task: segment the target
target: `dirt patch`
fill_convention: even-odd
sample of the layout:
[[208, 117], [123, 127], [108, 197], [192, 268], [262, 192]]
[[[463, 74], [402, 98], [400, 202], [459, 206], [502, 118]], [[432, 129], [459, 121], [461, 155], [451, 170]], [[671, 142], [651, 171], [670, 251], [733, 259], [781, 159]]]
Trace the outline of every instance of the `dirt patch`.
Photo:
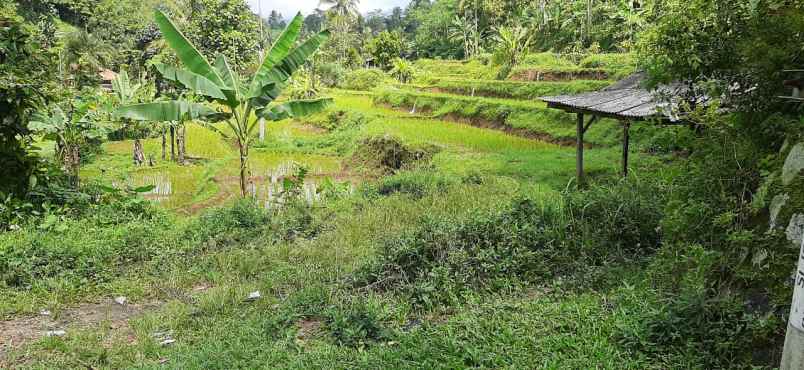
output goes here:
[[393, 173], [404, 168], [408, 168], [416, 163], [425, 162], [430, 160], [434, 154], [441, 149], [433, 146], [422, 147], [420, 146], [413, 147], [406, 144], [399, 138], [391, 135], [385, 135], [368, 137], [360, 141], [348, 163], [353, 166], [359, 168], [371, 168], [386, 174]]
[[510, 79], [514, 81], [560, 81], [583, 80], [609, 80], [609, 75], [606, 71], [591, 69], [576, 71], [550, 71], [532, 70], [528, 69], [519, 71], [511, 75]]
[[142, 314], [147, 310], [151, 310], [159, 307], [162, 303], [156, 302], [141, 304], [120, 304], [109, 298], [108, 302], [85, 304], [74, 308], [52, 313], [43, 310], [39, 315], [19, 318], [4, 321], [0, 321], [0, 366], [8, 351], [12, 349], [47, 336], [69, 336], [72, 331], [87, 328], [95, 327], [101, 324], [108, 325], [109, 329], [124, 331], [130, 329], [128, 324], [129, 320]]
[[312, 135], [322, 135], [328, 132], [326, 129], [307, 123], [298, 123], [293, 126], [293, 129], [297, 130], [298, 132], [307, 134]]
[[297, 341], [306, 341], [316, 336], [321, 333], [323, 324], [323, 323], [320, 319], [305, 319], [301, 320], [296, 323], [298, 330], [296, 337]]

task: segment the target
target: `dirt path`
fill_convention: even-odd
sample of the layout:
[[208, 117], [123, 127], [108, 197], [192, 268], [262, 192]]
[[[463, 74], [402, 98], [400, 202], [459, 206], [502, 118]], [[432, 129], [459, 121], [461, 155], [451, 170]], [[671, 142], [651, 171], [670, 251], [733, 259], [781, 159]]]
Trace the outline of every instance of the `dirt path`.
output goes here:
[[[109, 329], [120, 330], [125, 336], [125, 331], [130, 330], [129, 320], [142, 314], [146, 311], [161, 307], [161, 302], [153, 302], [141, 304], [118, 303], [111, 299], [101, 303], [88, 303], [56, 313], [42, 311], [39, 315], [22, 317], [0, 322], [0, 368], [5, 368], [6, 354], [13, 349], [47, 336], [66, 336], [75, 331], [107, 324]], [[134, 340], [133, 332], [129, 337]]]

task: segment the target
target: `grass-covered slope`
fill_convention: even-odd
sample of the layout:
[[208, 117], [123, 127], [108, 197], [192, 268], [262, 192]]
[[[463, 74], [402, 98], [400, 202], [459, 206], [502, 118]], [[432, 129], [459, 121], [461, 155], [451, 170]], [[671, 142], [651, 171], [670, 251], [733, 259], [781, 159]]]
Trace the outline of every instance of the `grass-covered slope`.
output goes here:
[[[448, 94], [423, 92], [405, 89], [392, 88], [376, 91], [374, 98], [376, 103], [417, 112], [431, 114], [437, 117], [456, 120], [463, 120], [476, 125], [504, 130], [513, 130], [515, 134], [537, 138], [558, 143], [570, 145], [574, 144], [576, 125], [574, 115], [546, 107], [545, 103], [538, 101], [525, 101], [495, 98], [474, 97]], [[586, 142], [602, 146], [613, 146], [619, 142], [621, 133], [617, 122], [604, 119], [594, 124], [587, 133], [585, 137]]]
[[526, 56], [521, 64], [513, 68], [509, 76], [511, 80], [528, 81], [550, 81], [573, 80], [617, 80], [623, 78], [636, 71], [636, 63], [632, 54], [604, 54], [570, 55], [563, 56], [550, 53], [537, 53]]
[[528, 82], [499, 80], [479, 80], [451, 78], [433, 79], [425, 88], [435, 92], [442, 92], [460, 95], [525, 100], [536, 100], [544, 96], [572, 94], [594, 91], [607, 87], [612, 82], [606, 81], [589, 80]]

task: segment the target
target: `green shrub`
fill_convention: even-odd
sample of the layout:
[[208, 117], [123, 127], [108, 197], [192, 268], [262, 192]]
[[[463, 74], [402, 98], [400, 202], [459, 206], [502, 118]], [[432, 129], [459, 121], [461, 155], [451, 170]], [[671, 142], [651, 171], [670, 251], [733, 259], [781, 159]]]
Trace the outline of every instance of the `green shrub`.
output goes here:
[[403, 56], [406, 47], [405, 42], [401, 33], [396, 31], [383, 31], [375, 37], [371, 39], [366, 47], [367, 51], [374, 59], [375, 65], [387, 71], [392, 68], [393, 61]]
[[359, 269], [354, 275], [354, 285], [382, 290], [393, 290], [406, 295], [414, 305], [425, 308], [447, 305], [458, 304], [474, 292], [491, 292], [512, 289], [527, 281], [537, 280], [549, 275], [556, 268], [551, 264], [550, 255], [555, 249], [559, 217], [554, 210], [540, 209], [532, 201], [519, 201], [505, 211], [476, 213], [465, 219], [424, 219], [417, 228], [388, 239], [381, 245], [377, 258]]
[[359, 127], [367, 123], [367, 118], [362, 113], [355, 111], [337, 110], [333, 110], [324, 115], [320, 115], [317, 117], [310, 120], [310, 123], [316, 126], [327, 130], [328, 131], [337, 131], [350, 129]]
[[347, 71], [345, 67], [338, 63], [325, 63], [317, 66], [316, 71], [319, 77], [322, 84], [327, 87], [335, 87], [339, 85], [339, 82], [343, 76], [347, 74]]
[[343, 81], [340, 85], [343, 89], [366, 91], [373, 89], [381, 85], [387, 79], [387, 75], [382, 71], [378, 69], [359, 69], [347, 73], [344, 77]]
[[388, 195], [397, 193], [410, 195], [415, 198], [420, 198], [428, 194], [444, 191], [451, 185], [458, 183], [458, 179], [453, 178], [434, 171], [404, 171], [389, 177], [384, 177], [377, 188], [380, 195]]
[[18, 231], [0, 234], [0, 284], [18, 288], [24, 288], [43, 283], [50, 278], [61, 278], [73, 284], [90, 285], [106, 281], [125, 272], [133, 264], [151, 260], [158, 255], [176, 247], [176, 240], [171, 238], [167, 231], [173, 228], [171, 220], [164, 214], [154, 211], [147, 217], [125, 212], [121, 207], [103, 205], [94, 207], [90, 217], [75, 220], [61, 217], [54, 218], [52, 222], [45, 222], [37, 226], [30, 226]]
[[231, 234], [235, 231], [244, 230], [248, 232], [257, 233], [261, 231], [260, 228], [268, 223], [270, 219], [269, 213], [262, 207], [252, 200], [237, 200], [232, 206], [216, 208], [205, 212], [200, 216], [193, 227], [187, 230], [193, 234], [192, 238], [198, 240], [205, 240], [215, 238], [220, 238], [225, 235]]
[[720, 252], [707, 250], [699, 245], [682, 245], [666, 245], [649, 266], [648, 275], [652, 285], [658, 288], [659, 296], [652, 310], [638, 313], [639, 321], [636, 327], [622, 330], [620, 340], [628, 347], [655, 357], [677, 356], [693, 362], [687, 365], [694, 368], [727, 368], [744, 367], [748, 364], [759, 366], [778, 364], [781, 348], [777, 330], [785, 321], [776, 315], [770, 315], [761, 307], [766, 303], [761, 300], [746, 298], [740, 292], [728, 289], [717, 283], [720, 266], [723, 256]]
[[[240, 201], [232, 206], [211, 210], [191, 222], [180, 224], [165, 213], [156, 209], [150, 202], [141, 198], [131, 198], [106, 204], [94, 205], [84, 215], [76, 219], [55, 216], [40, 224], [27, 226], [18, 231], [0, 234], [0, 284], [16, 288], [23, 288], [38, 284], [47, 284], [47, 279], [54, 278], [61, 280], [61, 284], [91, 287], [126, 273], [130, 269], [141, 267], [145, 263], [180, 259], [236, 242], [245, 242], [266, 234], [270, 237], [282, 236], [281, 231], [287, 233], [282, 223], [269, 223], [270, 215], [252, 201]], [[289, 212], [286, 218], [298, 217]]]
[[331, 335], [339, 345], [347, 346], [355, 348], [361, 348], [374, 342], [388, 338], [390, 334], [388, 330], [384, 327], [379, 307], [371, 304], [371, 302], [364, 299], [350, 299], [335, 306], [329, 309], [326, 314], [326, 326]]
[[660, 246], [662, 234], [661, 225], [667, 189], [658, 178], [648, 176], [642, 177], [633, 173], [630, 176], [613, 184], [597, 184], [584, 191], [568, 193], [566, 197], [566, 204], [572, 218], [572, 229], [579, 240], [595, 259], [599, 261], [615, 256], [628, 258], [653, 252]]

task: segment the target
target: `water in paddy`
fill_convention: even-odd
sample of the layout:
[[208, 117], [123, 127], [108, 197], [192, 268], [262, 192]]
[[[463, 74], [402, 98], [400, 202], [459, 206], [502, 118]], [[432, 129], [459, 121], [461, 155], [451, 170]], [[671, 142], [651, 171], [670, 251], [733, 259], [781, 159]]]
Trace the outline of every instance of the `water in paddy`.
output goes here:
[[[280, 206], [288, 200], [289, 194], [286, 179], [296, 179], [302, 166], [307, 169], [305, 179], [293, 188], [292, 193], [311, 204], [320, 201], [323, 191], [338, 183], [334, 178], [342, 178], [340, 162], [337, 158], [314, 156], [290, 155], [265, 155], [256, 157], [251, 166], [251, 176], [248, 188], [249, 194], [269, 208]], [[123, 183], [131, 187], [153, 186], [152, 190], [144, 194], [145, 198], [155, 201], [169, 208], [181, 208], [213, 197], [222, 201], [239, 196], [239, 180], [237, 176], [237, 163], [233, 162], [213, 174], [203, 175], [208, 169], [201, 166], [186, 166], [178, 170], [169, 170], [143, 171], [133, 174]], [[354, 192], [354, 184], [344, 182], [339, 185], [340, 191]]]

